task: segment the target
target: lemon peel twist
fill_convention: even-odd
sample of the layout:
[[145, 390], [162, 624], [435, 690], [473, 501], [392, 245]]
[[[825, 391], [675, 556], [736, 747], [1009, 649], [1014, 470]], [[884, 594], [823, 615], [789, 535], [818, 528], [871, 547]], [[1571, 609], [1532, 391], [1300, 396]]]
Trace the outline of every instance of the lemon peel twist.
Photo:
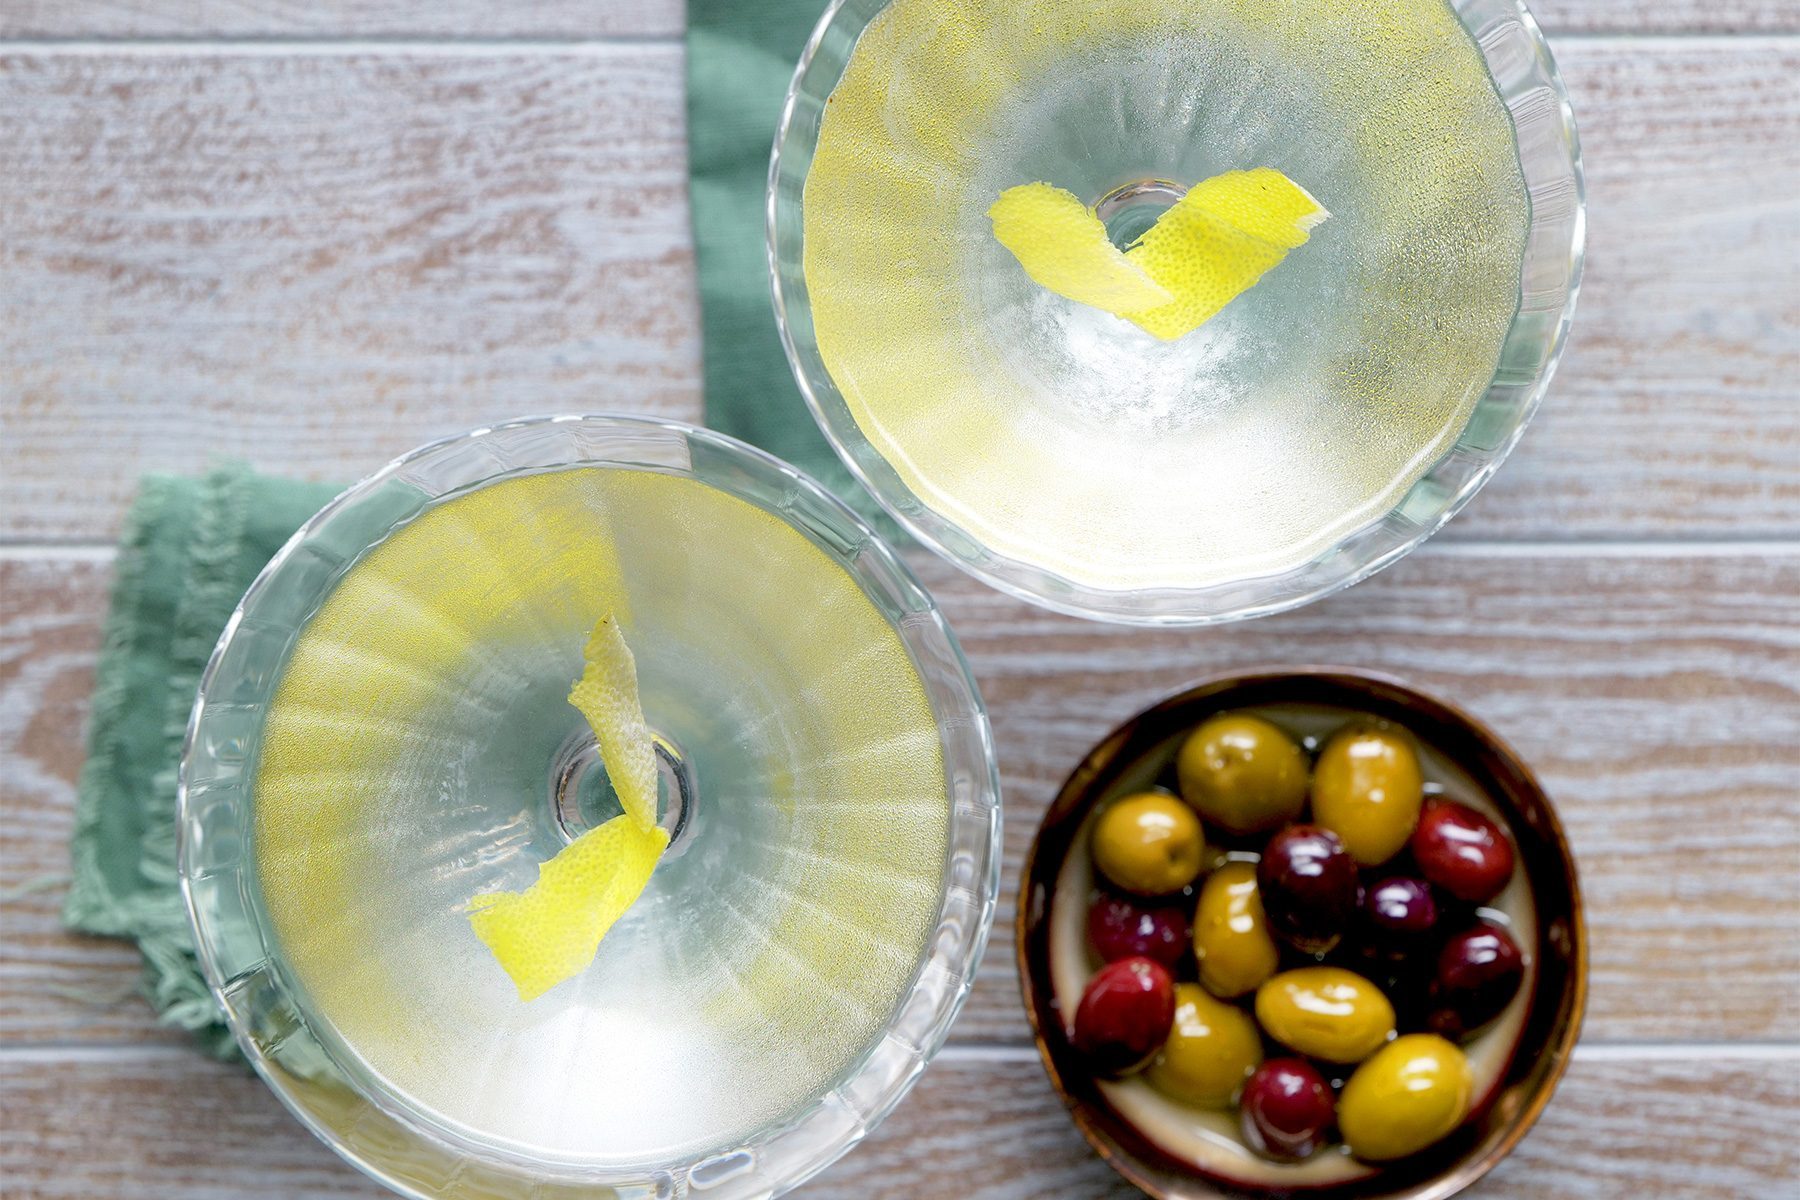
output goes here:
[[569, 692], [569, 701], [587, 717], [598, 739], [601, 758], [625, 811], [580, 836], [540, 866], [537, 880], [524, 892], [486, 893], [469, 901], [471, 928], [515, 983], [522, 1001], [531, 1001], [591, 964], [606, 933], [641, 895], [670, 837], [657, 823], [657, 771], [654, 746], [641, 709], [634, 658], [610, 612], [595, 625], [584, 650], [585, 670]]
[[1071, 193], [1041, 181], [1006, 189], [989, 212], [996, 238], [1012, 252], [1032, 280], [1058, 294], [1124, 318], [1162, 340], [1175, 340], [1206, 322], [1309, 239], [1311, 230], [1331, 215], [1306, 190], [1272, 167], [1223, 173], [1194, 186], [1126, 251], [1112, 246], [1100, 219]]
[[1176, 303], [1176, 295], [1152, 279], [1142, 266], [1132, 261], [1109, 240], [1104, 225], [1074, 194], [1041, 181], [1007, 189], [988, 211], [995, 236], [1018, 260], [1032, 280], [1060, 295], [1114, 313], [1144, 310]]

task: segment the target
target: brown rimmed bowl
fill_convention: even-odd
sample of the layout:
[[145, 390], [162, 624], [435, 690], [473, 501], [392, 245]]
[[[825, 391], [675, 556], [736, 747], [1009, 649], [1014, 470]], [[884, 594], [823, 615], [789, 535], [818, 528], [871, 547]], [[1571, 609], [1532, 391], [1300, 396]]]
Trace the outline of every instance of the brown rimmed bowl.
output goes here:
[[[1111, 1166], [1147, 1195], [1163, 1200], [1294, 1196], [1317, 1200], [1443, 1200], [1475, 1184], [1519, 1143], [1548, 1103], [1577, 1042], [1586, 1000], [1586, 934], [1575, 864], [1561, 823], [1533, 771], [1492, 730], [1464, 711], [1388, 676], [1342, 668], [1299, 668], [1212, 677], [1136, 715], [1101, 740], [1074, 769], [1044, 817], [1025, 860], [1017, 910], [1016, 951], [1024, 1000], [1043, 1067], [1084, 1137]], [[1523, 1024], [1500, 1076], [1464, 1127], [1429, 1150], [1355, 1180], [1324, 1184], [1274, 1184], [1238, 1179], [1171, 1155], [1131, 1124], [1112, 1106], [1070, 1043], [1052, 979], [1050, 940], [1055, 889], [1068, 854], [1082, 851], [1077, 837], [1094, 806], [1151, 773], [1165, 777], [1181, 735], [1220, 711], [1290, 705], [1329, 707], [1399, 725], [1466, 773], [1505, 819], [1536, 908], [1535, 968]]]

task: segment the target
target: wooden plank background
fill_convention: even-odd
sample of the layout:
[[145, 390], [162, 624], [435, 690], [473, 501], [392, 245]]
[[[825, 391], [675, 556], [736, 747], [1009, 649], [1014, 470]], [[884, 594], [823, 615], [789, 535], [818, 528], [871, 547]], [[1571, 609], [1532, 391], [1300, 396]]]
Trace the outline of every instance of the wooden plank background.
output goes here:
[[[550, 0], [507, 6], [464, 0], [0, 0], [0, 927], [0, 1193], [8, 1197], [369, 1196], [378, 1192], [310, 1139], [250, 1076], [198, 1058], [137, 999], [134, 953], [59, 929], [72, 799], [118, 522], [142, 470], [194, 470], [216, 454], [319, 479], [348, 479], [425, 439], [518, 411], [613, 408], [698, 418], [698, 333], [685, 194], [680, 3], [668, 0]], [[1480, 1197], [1775, 1197], [1800, 1176], [1792, 1130], [1800, 1113], [1800, 162], [1800, 5], [1790, 0], [1548, 0], [1538, 5], [1578, 109], [1590, 182], [1590, 264], [1572, 349], [1547, 406], [1511, 464], [1438, 540], [1376, 579], [1303, 612], [1207, 633], [1116, 630], [1035, 611], [921, 557], [914, 561], [961, 634], [994, 715], [1006, 791], [1007, 922], [1019, 856], [1063, 772], [1112, 723], [1199, 673], [1256, 663], [1339, 662], [1396, 671], [1483, 714], [1543, 771], [1581, 858], [1593, 936], [1592, 1006], [1579, 1059], [1541, 1126], [1477, 1193]], [[802, 1193], [814, 1198], [1126, 1196], [1066, 1121], [1030, 1055], [1003, 927], [951, 1046], [886, 1126]]]

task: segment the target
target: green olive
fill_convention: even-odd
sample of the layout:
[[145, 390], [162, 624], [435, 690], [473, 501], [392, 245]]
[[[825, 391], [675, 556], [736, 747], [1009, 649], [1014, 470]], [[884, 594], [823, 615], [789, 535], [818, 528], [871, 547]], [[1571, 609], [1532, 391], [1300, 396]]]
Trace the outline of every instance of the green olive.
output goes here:
[[1250, 715], [1229, 713], [1212, 717], [1196, 729], [1181, 746], [1177, 758], [1177, 776], [1181, 795], [1205, 819], [1236, 835], [1272, 830], [1299, 816], [1306, 797], [1308, 766], [1304, 751], [1291, 737], [1270, 722]]
[[1249, 993], [1276, 972], [1280, 954], [1269, 932], [1258, 890], [1255, 865], [1233, 861], [1214, 870], [1201, 890], [1194, 922], [1194, 945], [1202, 985], [1215, 996], [1228, 999]]
[[1207, 993], [1196, 983], [1176, 984], [1176, 1014], [1170, 1034], [1145, 1074], [1149, 1083], [1167, 1096], [1198, 1108], [1223, 1108], [1232, 1104], [1241, 1087], [1262, 1061], [1261, 1041], [1254, 1021], [1242, 1010]]
[[1464, 1054], [1455, 1045], [1434, 1034], [1413, 1034], [1398, 1038], [1380, 1049], [1353, 1072], [1341, 1095], [1336, 1113], [1344, 1140], [1354, 1155], [1369, 1161], [1385, 1161], [1411, 1155], [1437, 1142], [1461, 1124], [1467, 1116], [1473, 1091], [1473, 1075]]
[[1313, 819], [1339, 836], [1349, 854], [1363, 867], [1387, 862], [1404, 846], [1417, 826], [1423, 799], [1423, 781], [1418, 757], [1410, 741], [1399, 732], [1358, 727], [1341, 730], [1323, 748], [1316, 763], [1312, 788]]
[[1092, 856], [1100, 872], [1117, 886], [1139, 894], [1154, 896], [1178, 892], [1198, 877], [1205, 843], [1202, 828], [1192, 811], [1174, 797], [1163, 793], [1138, 793], [1114, 800], [1098, 818], [1092, 832]]
[[1375, 984], [1345, 969], [1318, 966], [1285, 971], [1265, 981], [1258, 990], [1255, 1002], [1256, 1017], [1269, 1036], [1303, 1055], [1339, 1064], [1358, 1063], [1391, 1039], [1395, 1031], [1395, 1008]]

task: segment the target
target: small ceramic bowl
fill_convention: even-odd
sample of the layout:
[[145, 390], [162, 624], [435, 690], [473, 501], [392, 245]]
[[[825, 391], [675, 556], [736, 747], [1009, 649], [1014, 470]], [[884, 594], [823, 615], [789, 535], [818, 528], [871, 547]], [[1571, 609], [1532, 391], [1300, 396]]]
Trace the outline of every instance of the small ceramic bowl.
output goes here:
[[[1016, 947], [1024, 999], [1044, 1068], [1082, 1133], [1099, 1154], [1139, 1189], [1158, 1200], [1199, 1200], [1223, 1196], [1294, 1196], [1320, 1200], [1443, 1200], [1474, 1184], [1517, 1145], [1545, 1107], [1572, 1054], [1586, 1002], [1585, 931], [1575, 865], [1557, 814], [1532, 772], [1500, 738], [1469, 714], [1384, 675], [1335, 668], [1299, 668], [1211, 678], [1138, 714], [1099, 742], [1072, 772], [1047, 813], [1027, 855], [1017, 910]], [[1533, 964], [1512, 1017], [1512, 1029], [1489, 1049], [1488, 1079], [1465, 1126], [1422, 1154], [1374, 1169], [1343, 1158], [1345, 1170], [1311, 1171], [1245, 1163], [1215, 1135], [1200, 1134], [1202, 1152], [1176, 1153], [1166, 1129], [1155, 1134], [1123, 1112], [1129, 1092], [1092, 1076], [1068, 1040], [1065, 1010], [1073, 1005], [1070, 956], [1086, 954], [1070, 923], [1071, 911], [1085, 912], [1089, 898], [1085, 860], [1071, 865], [1070, 854], [1087, 854], [1082, 832], [1096, 805], [1119, 794], [1172, 780], [1172, 758], [1186, 733], [1215, 713], [1244, 709], [1295, 714], [1289, 725], [1324, 727], [1334, 719], [1386, 721], [1411, 733], [1426, 760], [1445, 764], [1507, 828], [1516, 846], [1529, 920], [1526, 948]], [[1069, 889], [1058, 905], [1059, 881]]]

